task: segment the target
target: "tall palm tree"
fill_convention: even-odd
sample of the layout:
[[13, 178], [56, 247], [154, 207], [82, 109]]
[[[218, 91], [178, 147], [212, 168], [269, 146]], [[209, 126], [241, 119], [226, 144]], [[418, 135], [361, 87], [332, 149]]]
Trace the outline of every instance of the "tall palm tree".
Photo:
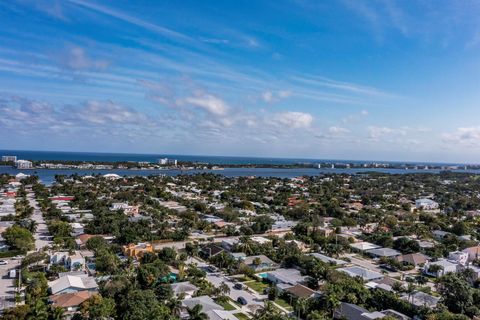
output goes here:
[[308, 306], [308, 302], [307, 299], [303, 298], [300, 298], [296, 301], [295, 308], [297, 312], [297, 317], [299, 318], [302, 316], [304, 316]]
[[192, 308], [187, 308], [187, 310], [189, 315], [189, 319], [192, 320], [207, 320], [208, 318], [208, 316], [203, 312], [202, 311], [202, 305], [198, 304], [199, 305], [196, 305]]
[[240, 238], [240, 242], [238, 245], [239, 250], [244, 253], [248, 256], [253, 254], [253, 248], [254, 244], [252, 240], [248, 237], [247, 236], [243, 236]]
[[37, 299], [35, 303], [32, 305], [30, 314], [27, 317], [28, 320], [47, 320], [48, 318], [48, 314], [47, 307], [43, 301], [44, 300], [38, 299]]
[[50, 318], [48, 319], [55, 320], [64, 320], [65, 318], [65, 312], [63, 308], [57, 307], [53, 307], [50, 313]]
[[170, 308], [171, 312], [174, 316], [180, 316], [180, 315], [182, 308], [182, 301], [184, 297], [184, 294], [181, 294], [177, 297], [174, 296], [167, 301], [167, 306]]
[[222, 282], [219, 287], [220, 291], [220, 293], [225, 294], [225, 295], [230, 293], [230, 288], [226, 283], [222, 281]]
[[256, 311], [254, 319], [258, 320], [267, 320], [278, 313], [278, 309], [274, 306], [273, 302], [268, 300], [264, 300], [264, 306], [260, 308]]

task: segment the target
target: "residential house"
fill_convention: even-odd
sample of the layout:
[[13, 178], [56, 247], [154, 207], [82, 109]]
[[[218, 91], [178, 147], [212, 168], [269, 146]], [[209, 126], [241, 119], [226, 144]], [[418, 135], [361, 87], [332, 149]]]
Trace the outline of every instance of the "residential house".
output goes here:
[[439, 259], [439, 260], [432, 262], [427, 262], [424, 267], [423, 271], [427, 274], [435, 277], [439, 277], [448, 273], [455, 272], [459, 271], [459, 265], [457, 262], [453, 262], [446, 259]]
[[357, 243], [352, 243], [351, 242], [350, 247], [356, 251], [363, 252], [374, 249], [382, 248], [381, 247], [372, 243], [366, 242], [355, 242]]
[[72, 234], [70, 234], [74, 237], [78, 236], [82, 234], [84, 234], [84, 225], [81, 223], [73, 222], [75, 223], [70, 223], [70, 225], [72, 228]]
[[415, 200], [415, 206], [417, 209], [428, 210], [435, 210], [439, 208], [439, 204], [436, 202], [430, 199], [424, 198], [420, 199]]
[[448, 260], [458, 263], [462, 265], [466, 265], [468, 261], [469, 257], [469, 255], [467, 252], [459, 251], [449, 252]]
[[277, 266], [275, 262], [274, 262], [266, 256], [264, 255], [257, 255], [255, 256], [250, 256], [246, 257], [243, 261], [246, 265], [258, 272], [262, 270], [271, 269]]
[[401, 255], [394, 258], [398, 262], [415, 266], [415, 267], [422, 266], [428, 261], [428, 257], [420, 253], [413, 253], [409, 254]]
[[202, 305], [202, 312], [207, 314], [210, 320], [218, 320], [215, 316], [217, 313], [211, 311], [216, 311], [218, 310], [223, 312], [224, 308], [218, 304], [210, 297], [203, 295], [205, 296], [191, 297], [193, 298], [184, 299], [182, 302], [183, 309], [181, 313], [181, 319], [188, 319], [188, 313], [187, 309], [190, 309], [197, 305]]
[[432, 233], [432, 234], [436, 239], [440, 240], [444, 239], [447, 236], [451, 234], [452, 233], [440, 230], [434, 230]]
[[85, 258], [79, 251], [75, 251], [72, 255], [70, 252], [63, 251], [61, 252], [56, 252], [51, 255], [49, 259], [50, 264], [62, 265], [69, 270], [80, 270], [84, 268], [85, 264]]
[[70, 275], [63, 276], [53, 281], [48, 282], [48, 286], [50, 290], [53, 295], [65, 293], [70, 293], [82, 291], [97, 291], [98, 286], [94, 278], [85, 274], [76, 276]]
[[254, 236], [250, 238], [250, 240], [259, 244], [270, 244], [272, 242], [271, 240], [264, 237], [258, 236]]
[[90, 291], [80, 291], [78, 292], [66, 293], [53, 295], [49, 296], [48, 300], [52, 306], [64, 309], [64, 314], [67, 318], [73, 316], [78, 309], [80, 305], [91, 297], [95, 293]]
[[400, 320], [409, 320], [410, 318], [405, 315], [390, 309], [382, 311], [375, 311], [371, 312], [364, 308], [360, 306], [353, 304], [342, 302], [338, 308], [334, 312], [334, 319], [359, 320], [364, 320], [379, 319], [383, 318], [387, 316], [391, 316]]
[[319, 297], [319, 293], [303, 285], [299, 284], [296, 285], [288, 288], [287, 287], [284, 291], [289, 294], [295, 297], [296, 298], [302, 298], [306, 299], [315, 297]]
[[276, 270], [267, 272], [265, 277], [271, 282], [278, 285], [279, 284], [281, 285], [280, 288], [285, 288], [304, 283], [308, 280], [308, 276], [303, 276], [299, 270], [292, 268], [288, 269], [281, 268]]
[[187, 299], [192, 297], [194, 293], [198, 290], [198, 287], [194, 285], [187, 281], [183, 282], [172, 283], [171, 285], [170, 285], [175, 296], [179, 296], [182, 295]]
[[201, 249], [201, 253], [203, 257], [209, 258], [217, 255], [221, 253], [221, 252], [225, 252], [225, 249], [213, 243], [211, 243], [204, 245]]
[[330, 257], [319, 253], [311, 253], [309, 255], [325, 263], [327, 263], [340, 266], [349, 264], [348, 263], [348, 262]]
[[154, 252], [153, 247], [150, 243], [144, 242], [145, 243], [132, 244], [126, 245], [128, 246], [123, 246], [123, 252], [125, 256], [132, 257], [138, 259], [139, 259], [147, 252]]
[[480, 245], [476, 246], [475, 246], [464, 249], [463, 252], [469, 253], [468, 254], [468, 261], [470, 262], [480, 258]]
[[235, 238], [230, 238], [222, 240], [221, 245], [225, 250], [232, 251], [235, 246], [239, 243], [239, 240]]
[[410, 295], [407, 294], [401, 297], [401, 299], [406, 301], [410, 303], [415, 306], [420, 307], [435, 308], [441, 299], [439, 297], [435, 297], [429, 294], [419, 291], [416, 292]]
[[377, 272], [364, 268], [356, 266], [351, 266], [353, 267], [349, 267], [339, 268], [338, 271], [341, 271], [352, 277], [360, 277], [365, 281], [372, 281], [381, 279], [384, 277], [381, 273]]
[[378, 248], [376, 249], [371, 249], [366, 251], [367, 254], [375, 258], [379, 258], [383, 257], [392, 258], [401, 255], [401, 252], [398, 251], [394, 249], [388, 248]]

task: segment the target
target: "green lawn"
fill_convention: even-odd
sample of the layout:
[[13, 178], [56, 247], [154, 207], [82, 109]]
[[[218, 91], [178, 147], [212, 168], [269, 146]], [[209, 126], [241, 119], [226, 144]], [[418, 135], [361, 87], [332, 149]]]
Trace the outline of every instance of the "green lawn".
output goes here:
[[233, 315], [235, 316], [235, 317], [240, 320], [249, 320], [248, 316], [242, 313], [237, 313]]
[[237, 309], [228, 302], [224, 302], [220, 300], [216, 300], [215, 302], [221, 306], [227, 311], [235, 310]]
[[241, 282], [243, 282], [255, 280], [255, 279], [248, 276], [240, 276], [242, 277], [237, 277], [236, 279]]
[[264, 282], [256, 281], [251, 281], [253, 282], [248, 282], [244, 283], [245, 285], [259, 293], [262, 295], [265, 288], [269, 288], [269, 284], [268, 284]]
[[278, 298], [273, 301], [278, 304], [280, 306], [290, 311], [293, 310], [293, 307], [285, 300], [281, 298]]

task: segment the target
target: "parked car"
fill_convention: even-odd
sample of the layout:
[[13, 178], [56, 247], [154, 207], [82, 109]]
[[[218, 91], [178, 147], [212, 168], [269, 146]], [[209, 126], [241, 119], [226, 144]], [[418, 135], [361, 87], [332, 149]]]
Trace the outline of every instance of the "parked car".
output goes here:
[[247, 301], [244, 297], [238, 297], [237, 300], [238, 303], [242, 305], [247, 305], [248, 302]]
[[13, 279], [14, 277], [15, 279], [17, 274], [15, 269], [13, 269], [9, 271], [9, 277]]
[[234, 289], [241, 290], [243, 289], [243, 287], [242, 283], [235, 283], [234, 287], [233, 285]]
[[5, 260], [0, 260], [0, 265], [6, 265], [9, 263]]

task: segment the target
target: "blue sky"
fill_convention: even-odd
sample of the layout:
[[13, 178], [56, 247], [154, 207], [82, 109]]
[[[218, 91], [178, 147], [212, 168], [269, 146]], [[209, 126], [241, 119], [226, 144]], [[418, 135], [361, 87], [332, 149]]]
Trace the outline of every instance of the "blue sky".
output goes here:
[[479, 162], [480, 149], [480, 1], [403, 1], [385, 0], [293, 1], [102, 1], [84, 0], [38, 1], [19, 0], [0, 2], [0, 144], [3, 149], [17, 149], [296, 157], [318, 158]]

